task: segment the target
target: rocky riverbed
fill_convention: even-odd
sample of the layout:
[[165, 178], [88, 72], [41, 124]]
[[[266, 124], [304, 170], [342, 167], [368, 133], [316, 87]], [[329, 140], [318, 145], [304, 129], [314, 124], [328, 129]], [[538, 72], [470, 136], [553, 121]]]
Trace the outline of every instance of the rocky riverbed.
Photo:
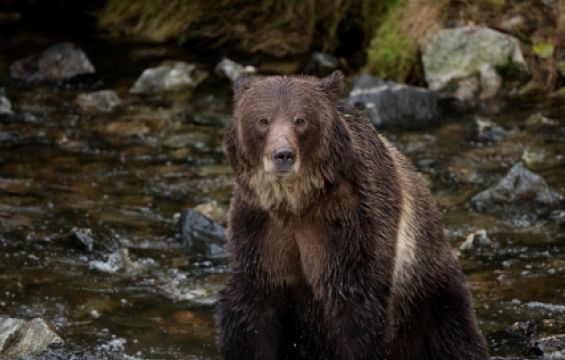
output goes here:
[[[218, 359], [213, 309], [218, 292], [226, 276], [225, 217], [234, 178], [222, 154], [221, 138], [231, 105], [230, 82], [236, 71], [255, 72], [252, 68], [226, 62], [213, 71], [222, 58], [199, 57], [173, 47], [76, 39], [74, 46], [56, 37], [22, 32], [15, 36], [0, 34], [0, 170], [0, 355], [37, 359]], [[565, 299], [565, 100], [555, 97], [493, 99], [467, 110], [452, 106], [428, 91], [368, 78], [349, 80], [353, 89], [348, 101], [367, 107], [374, 122], [410, 158], [425, 177], [443, 211], [447, 235], [469, 279], [481, 327], [488, 340], [492, 357], [499, 359], [516, 359], [563, 356]], [[30, 336], [52, 343], [45, 352], [26, 346], [26, 324], [39, 324]]]

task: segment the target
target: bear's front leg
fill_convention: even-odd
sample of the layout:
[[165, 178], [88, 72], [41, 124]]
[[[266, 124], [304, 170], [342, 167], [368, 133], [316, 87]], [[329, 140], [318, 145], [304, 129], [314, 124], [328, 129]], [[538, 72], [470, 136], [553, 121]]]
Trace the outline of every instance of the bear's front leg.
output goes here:
[[221, 352], [226, 360], [276, 360], [279, 344], [280, 312], [285, 295], [274, 290], [261, 289], [252, 281], [243, 274], [233, 274], [226, 288], [221, 294], [218, 306], [218, 318], [220, 331], [219, 340]]
[[326, 322], [329, 333], [328, 334], [336, 353], [335, 360], [378, 360], [384, 358], [385, 350], [386, 304], [389, 294], [389, 287], [387, 281], [381, 281], [380, 276], [375, 276], [368, 261], [360, 261], [355, 264], [351, 263], [346, 267], [335, 269], [333, 274], [328, 277], [329, 281], [325, 285], [326, 291]]
[[385, 314], [380, 304], [376, 304], [369, 298], [362, 294], [350, 294], [355, 297], [359, 296], [364, 298], [341, 299], [338, 303], [333, 305], [332, 312], [327, 316], [327, 320], [330, 330], [330, 336], [335, 347], [336, 355], [335, 359], [344, 360], [376, 360], [381, 359], [384, 353], [384, 326]]

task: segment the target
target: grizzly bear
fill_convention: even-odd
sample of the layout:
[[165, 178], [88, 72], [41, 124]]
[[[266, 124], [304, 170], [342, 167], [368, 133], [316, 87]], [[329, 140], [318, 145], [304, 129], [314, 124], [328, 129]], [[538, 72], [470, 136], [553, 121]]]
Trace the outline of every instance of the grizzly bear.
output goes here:
[[336, 72], [323, 79], [305, 76], [243, 77], [236, 82], [233, 117], [226, 126], [225, 143], [228, 160], [235, 172], [235, 187], [229, 215], [229, 241], [231, 274], [218, 302], [219, 347], [226, 360], [300, 360], [459, 359], [470, 360], [487, 358], [486, 345], [477, 325], [465, 279], [444, 236], [439, 212], [426, 185], [406, 158], [388, 141], [376, 131], [366, 116], [340, 101], [344, 75]]

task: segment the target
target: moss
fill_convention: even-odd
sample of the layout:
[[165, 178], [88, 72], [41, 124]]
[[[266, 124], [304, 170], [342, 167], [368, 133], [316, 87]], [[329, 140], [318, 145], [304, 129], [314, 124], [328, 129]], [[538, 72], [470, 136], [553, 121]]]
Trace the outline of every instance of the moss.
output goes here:
[[380, 77], [400, 82], [405, 82], [413, 71], [418, 68], [419, 60], [419, 44], [429, 33], [440, 27], [443, 17], [444, 9], [448, 4], [448, 0], [398, 0], [390, 2], [385, 14], [379, 22], [367, 52], [367, 62], [364, 70]]
[[387, 15], [382, 19], [368, 48], [366, 70], [384, 79], [389, 79], [402, 82], [406, 80], [410, 71], [417, 59], [417, 51], [411, 46], [410, 42], [402, 30], [399, 17], [404, 2], [399, 2], [388, 9]]

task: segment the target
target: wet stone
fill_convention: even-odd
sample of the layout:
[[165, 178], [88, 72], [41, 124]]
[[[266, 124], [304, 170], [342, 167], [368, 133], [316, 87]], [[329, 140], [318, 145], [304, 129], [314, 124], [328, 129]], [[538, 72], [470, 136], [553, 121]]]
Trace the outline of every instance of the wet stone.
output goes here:
[[541, 113], [538, 112], [531, 115], [526, 119], [524, 123], [527, 128], [531, 130], [537, 130], [541, 128], [554, 128], [559, 126], [559, 121], [549, 118], [545, 116]]
[[76, 101], [79, 106], [83, 111], [88, 112], [99, 112], [104, 113], [111, 112], [115, 110], [120, 107], [121, 101], [115, 91], [107, 90], [95, 91], [97, 92], [86, 93], [78, 95]]
[[496, 123], [489, 119], [481, 117], [476, 117], [473, 122], [472, 129], [472, 138], [474, 141], [488, 143], [496, 142], [502, 139], [506, 133], [506, 131]]
[[440, 118], [438, 103], [436, 95], [427, 89], [389, 82], [385, 82], [379, 79], [372, 79], [368, 75], [364, 75], [357, 79], [349, 96], [349, 103], [358, 107], [365, 109], [374, 125], [377, 127], [395, 127], [409, 129], [420, 129], [432, 126], [438, 123]]
[[530, 343], [529, 353], [538, 356], [543, 356], [544, 359], [565, 359], [565, 334], [561, 334], [540, 338], [535, 340]]
[[469, 234], [464, 242], [460, 245], [459, 250], [464, 252], [468, 252], [479, 249], [492, 247], [492, 242], [489, 238], [485, 229], [481, 229]]
[[69, 239], [72, 245], [77, 248], [88, 252], [92, 252], [93, 248], [93, 237], [91, 229], [85, 228], [73, 228], [69, 235]]
[[24, 323], [24, 320], [11, 318], [0, 318], [0, 354], [4, 353], [5, 349], [8, 347], [9, 343], [13, 337], [17, 335], [17, 332], [21, 327]]
[[144, 70], [141, 75], [130, 89], [130, 92], [134, 94], [152, 94], [196, 88], [207, 76], [206, 72], [197, 69], [196, 65], [178, 61], [167, 61], [156, 67]]
[[0, 119], [11, 117], [13, 114], [11, 102], [9, 100], [6, 96], [5, 92], [3, 88], [0, 88]]
[[534, 173], [525, 168], [522, 163], [516, 163], [510, 170], [496, 185], [474, 196], [471, 200], [474, 205], [480, 209], [484, 209], [488, 208], [492, 205], [511, 204], [518, 205], [538, 205], [551, 206], [556, 204], [562, 200], [562, 196], [558, 193], [552, 190], [541, 176]]
[[10, 66], [10, 73], [11, 77], [28, 82], [36, 82], [40, 81], [55, 82], [59, 82], [69, 80], [80, 75], [95, 74], [95, 69], [85, 53], [75, 45], [71, 43], [60, 43], [50, 47], [42, 53], [37, 55], [33, 55], [17, 61]]
[[234, 61], [226, 57], [225, 57], [215, 66], [215, 72], [219, 75], [223, 76], [227, 78], [233, 82], [240, 76], [244, 74], [255, 74], [258, 70], [253, 66], [249, 65], [245, 66]]
[[480, 67], [479, 71], [480, 89], [481, 87], [480, 98], [483, 99], [488, 99], [493, 97], [497, 94], [501, 87], [503, 82], [502, 78], [498, 74], [495, 69], [491, 64], [484, 64]]
[[339, 59], [332, 55], [327, 53], [319, 52], [314, 52], [311, 57], [305, 69], [305, 73], [315, 75], [319, 77], [323, 77], [328, 75], [332, 73], [333, 71], [338, 69], [340, 64]]
[[123, 248], [115, 251], [107, 257], [106, 261], [94, 260], [89, 262], [89, 267], [96, 270], [107, 273], [112, 273], [123, 272], [131, 274], [139, 273], [155, 265], [155, 261], [150, 258], [146, 258], [137, 260], [133, 260], [130, 256], [128, 248]]
[[18, 319], [0, 317], [0, 354], [12, 358], [20, 358], [37, 353], [41, 352], [47, 349], [49, 345], [63, 342], [62, 338], [52, 330], [45, 320], [38, 318], [29, 321], [25, 321]]
[[513, 323], [507, 330], [510, 333], [526, 337], [530, 337], [539, 334], [540, 329], [539, 322], [531, 320], [527, 321]]
[[203, 215], [220, 224], [225, 225], [227, 222], [227, 210], [220, 206], [216, 200], [212, 200], [212, 201], [200, 204], [195, 207], [194, 206], [194, 210]]
[[182, 213], [180, 222], [181, 242], [186, 249], [198, 255], [204, 256], [210, 259], [222, 259], [227, 257], [227, 253], [224, 248], [226, 241], [226, 229], [222, 226], [216, 223], [209, 218], [199, 213], [193, 209], [184, 209]]
[[525, 164], [529, 168], [535, 170], [539, 170], [551, 168], [560, 166], [561, 164], [565, 163], [565, 155], [543, 147], [536, 146], [532, 147], [526, 148], [522, 154], [521, 159]]

